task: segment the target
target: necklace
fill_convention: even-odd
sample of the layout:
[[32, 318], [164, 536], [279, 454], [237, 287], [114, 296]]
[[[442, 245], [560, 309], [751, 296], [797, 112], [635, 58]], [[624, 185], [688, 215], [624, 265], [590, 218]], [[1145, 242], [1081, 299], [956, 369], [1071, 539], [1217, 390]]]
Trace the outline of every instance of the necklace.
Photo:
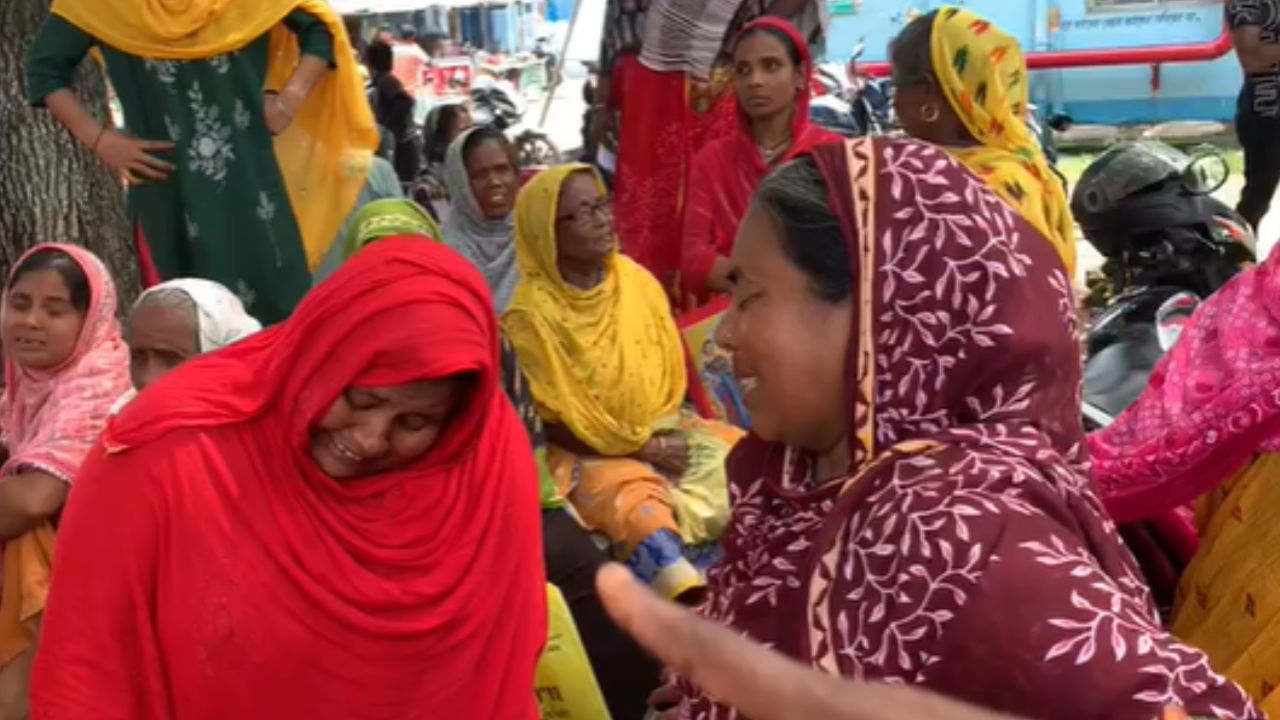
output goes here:
[[756, 144], [766, 165], [770, 164], [791, 145], [791, 138], [789, 134], [773, 145], [768, 145], [761, 143]]

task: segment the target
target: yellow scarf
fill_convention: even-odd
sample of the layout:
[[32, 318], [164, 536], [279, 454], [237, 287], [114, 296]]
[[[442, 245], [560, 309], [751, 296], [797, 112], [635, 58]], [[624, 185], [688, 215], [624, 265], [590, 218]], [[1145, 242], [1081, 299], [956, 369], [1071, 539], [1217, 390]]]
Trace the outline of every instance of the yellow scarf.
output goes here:
[[379, 139], [343, 24], [325, 0], [54, 0], [52, 11], [107, 46], [138, 57], [187, 61], [205, 59], [240, 49], [270, 31], [266, 87], [278, 90], [287, 82], [300, 57], [296, 37], [280, 23], [292, 10], [303, 10], [322, 20], [334, 38], [336, 71], [327, 73], [313, 90], [288, 130], [274, 139], [275, 153], [302, 237], [310, 267], [314, 269], [325, 255], [362, 189], [373, 152]]
[[520, 279], [502, 323], [529, 379], [531, 391], [545, 420], [567, 426], [578, 438], [604, 455], [619, 456], [637, 451], [651, 436], [654, 424], [677, 411], [685, 396], [687, 379], [681, 340], [664, 291], [654, 277], [630, 259], [615, 253], [606, 261], [603, 281], [591, 290], [580, 290], [562, 281], [556, 259], [556, 223], [561, 187], [574, 172], [590, 172], [603, 193], [605, 185], [590, 166], [578, 164], [555, 167], [539, 174], [520, 192], [515, 213], [515, 242]]
[[940, 8], [931, 33], [931, 65], [952, 108], [981, 146], [972, 148], [953, 148], [949, 151], [974, 172], [1054, 245], [1070, 274], [1075, 274], [1076, 250], [1073, 221], [1062, 183], [1050, 168], [1038, 141], [1033, 137], [1024, 120], [1029, 101], [1026, 63], [1018, 41], [969, 10], [952, 6]]

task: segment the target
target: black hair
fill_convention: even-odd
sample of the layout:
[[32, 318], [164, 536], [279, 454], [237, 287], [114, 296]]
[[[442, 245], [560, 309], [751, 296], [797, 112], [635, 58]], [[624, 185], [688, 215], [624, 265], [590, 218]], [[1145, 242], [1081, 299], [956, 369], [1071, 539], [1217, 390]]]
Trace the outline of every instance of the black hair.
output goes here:
[[73, 308], [81, 315], [87, 314], [91, 300], [89, 279], [77, 261], [64, 251], [56, 248], [48, 248], [33, 253], [20, 263], [13, 272], [10, 283], [11, 286], [25, 275], [36, 271], [51, 270], [57, 272], [67, 287]]
[[405, 24], [400, 27], [398, 34], [399, 39], [403, 41], [414, 41], [417, 36], [417, 30], [412, 24]]
[[915, 18], [891, 41], [889, 50], [894, 74], [894, 82], [900, 87], [908, 87], [927, 82], [936, 82], [936, 74], [933, 67], [931, 45], [933, 28], [939, 11], [935, 10]]
[[351, 43], [359, 49], [364, 49], [363, 26], [362, 20], [359, 16], [351, 15], [346, 15], [342, 17], [344, 28]]
[[469, 165], [472, 153], [482, 144], [489, 141], [496, 142], [512, 159], [513, 167], [516, 163], [514, 147], [504, 132], [491, 126], [482, 126], [469, 134], [464, 141], [462, 148], [462, 155], [464, 164]]
[[460, 119], [469, 112], [466, 106], [460, 103], [445, 104], [441, 109], [437, 122], [438, 131], [441, 135], [445, 135], [451, 129], [456, 137], [457, 131], [456, 126]]
[[365, 62], [372, 72], [381, 74], [390, 73], [393, 67], [393, 52], [391, 46], [380, 40], [375, 40], [369, 44], [364, 53]]
[[823, 301], [834, 304], [848, 299], [852, 293], [853, 281], [848, 241], [836, 217], [828, 205], [826, 183], [812, 159], [802, 158], [783, 165], [762, 181], [753, 199], [773, 220], [780, 231], [784, 253], [793, 264], [808, 276], [813, 293]]
[[442, 104], [435, 112], [434, 124], [430, 129], [430, 134], [426, 137], [425, 150], [428, 161], [432, 163], [444, 163], [447, 148], [450, 143], [446, 138], [450, 133], [446, 132], [451, 129], [467, 111], [466, 107], [459, 103]]
[[779, 41], [784, 47], [789, 58], [794, 66], [798, 68], [802, 66], [802, 59], [800, 50], [790, 35], [780, 28], [769, 25], [762, 25], [748, 29], [739, 36], [734, 45], [734, 52], [747, 38], [759, 35], [767, 35]]

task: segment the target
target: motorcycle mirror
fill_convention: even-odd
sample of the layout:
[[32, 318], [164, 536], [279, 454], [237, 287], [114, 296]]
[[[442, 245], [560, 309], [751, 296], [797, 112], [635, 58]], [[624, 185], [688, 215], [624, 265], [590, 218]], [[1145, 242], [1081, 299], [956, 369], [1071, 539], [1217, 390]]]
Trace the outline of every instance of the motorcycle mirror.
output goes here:
[[1179, 292], [1168, 299], [1158, 308], [1155, 317], [1158, 338], [1161, 349], [1166, 353], [1172, 348], [1189, 322], [1201, 300], [1196, 294], [1188, 292]]
[[1230, 176], [1230, 167], [1225, 157], [1214, 149], [1206, 149], [1194, 153], [1192, 159], [1183, 174], [1183, 181], [1188, 190], [1196, 194], [1209, 195], [1221, 189], [1226, 183]]
[[860, 39], [854, 46], [849, 57], [851, 62], [859, 60], [864, 55], [866, 47], [866, 42], [865, 37]]

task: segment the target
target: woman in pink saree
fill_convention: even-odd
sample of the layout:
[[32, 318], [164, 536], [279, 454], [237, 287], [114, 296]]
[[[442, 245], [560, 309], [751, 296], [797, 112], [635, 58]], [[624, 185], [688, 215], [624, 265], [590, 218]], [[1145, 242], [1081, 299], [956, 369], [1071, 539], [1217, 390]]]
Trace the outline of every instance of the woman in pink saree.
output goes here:
[[1201, 304], [1151, 378], [1147, 390], [1113, 425], [1088, 437], [1093, 474], [1108, 509], [1117, 522], [1153, 521], [1167, 534], [1178, 530], [1188, 504], [1199, 500], [1194, 523], [1182, 534], [1200, 534], [1200, 544], [1179, 582], [1171, 629], [1180, 637], [1205, 649], [1215, 667], [1245, 687], [1272, 717], [1280, 712], [1280, 587], [1276, 547], [1280, 544], [1280, 256], [1273, 254], [1264, 264], [1242, 273]]
[[[721, 324], [718, 339], [732, 354], [754, 428], [728, 459], [733, 516], [722, 538], [726, 558], [711, 571], [706, 615], [818, 670], [855, 679], [912, 685], [1004, 713], [1048, 720], [1091, 718], [1151, 720], [1172, 704], [1193, 715], [1226, 719], [1261, 717], [1243, 691], [1212, 671], [1204, 654], [1179, 642], [1162, 629], [1147, 590], [1085, 475], [1075, 308], [1069, 279], [1052, 246], [981, 181], [934, 145], [877, 138], [823, 146], [766, 179], [756, 193], [732, 253], [733, 305]], [[678, 716], [700, 720], [734, 718], [733, 711], [686, 684]]]

